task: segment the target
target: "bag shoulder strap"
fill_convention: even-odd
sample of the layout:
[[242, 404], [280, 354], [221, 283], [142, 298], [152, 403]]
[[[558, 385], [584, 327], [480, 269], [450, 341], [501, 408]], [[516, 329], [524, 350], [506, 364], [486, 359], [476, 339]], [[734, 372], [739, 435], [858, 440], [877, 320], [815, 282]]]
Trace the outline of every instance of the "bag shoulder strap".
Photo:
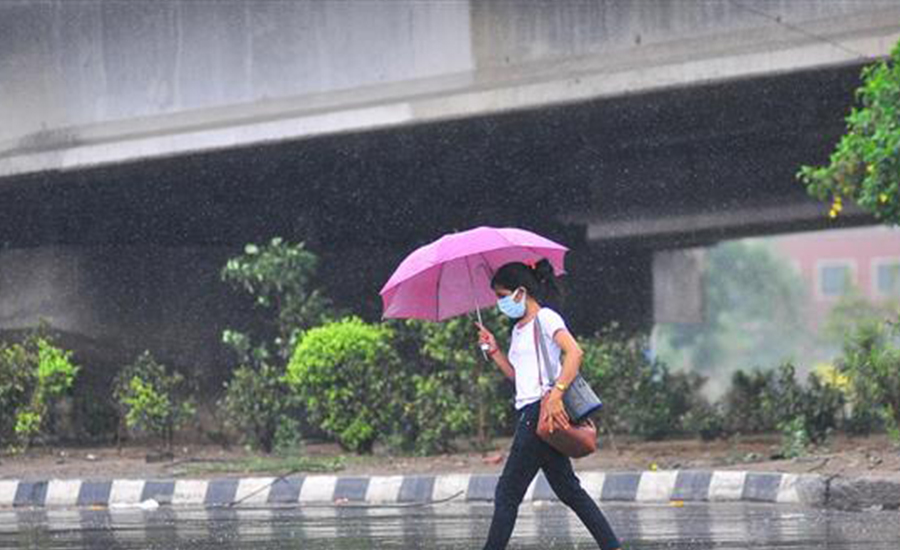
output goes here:
[[539, 382], [543, 388], [543, 384], [541, 362], [541, 357], [543, 357], [543, 364], [546, 366], [548, 375], [551, 377], [550, 384], [553, 385], [555, 381], [552, 377], [550, 370], [552, 363], [549, 357], [549, 353], [545, 342], [543, 336], [538, 315], [534, 320], [534, 336], [536, 352], [537, 352]]

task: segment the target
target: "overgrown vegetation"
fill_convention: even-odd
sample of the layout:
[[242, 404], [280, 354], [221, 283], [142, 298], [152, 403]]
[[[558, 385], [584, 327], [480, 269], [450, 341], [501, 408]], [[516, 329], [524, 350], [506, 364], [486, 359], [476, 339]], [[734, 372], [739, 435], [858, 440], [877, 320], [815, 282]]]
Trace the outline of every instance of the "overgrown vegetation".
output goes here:
[[25, 449], [46, 432], [54, 404], [70, 390], [80, 369], [72, 360], [72, 353], [56, 347], [51, 338], [40, 331], [35, 331], [22, 342], [9, 344], [0, 341], [0, 412], [0, 445], [7, 446], [15, 450]]
[[[335, 321], [328, 300], [314, 288], [316, 257], [302, 246], [275, 239], [263, 247], [249, 245], [242, 255], [229, 261], [221, 277], [248, 294], [274, 321], [252, 332], [226, 331], [223, 338], [239, 359], [219, 403], [231, 428], [252, 448], [295, 459], [303, 437], [325, 437], [356, 453], [370, 453], [377, 443], [395, 451], [430, 454], [456, 451], [461, 441], [486, 450], [495, 436], [510, 434], [514, 424], [513, 387], [478, 350], [472, 318], [463, 317], [439, 324], [414, 321], [370, 324], [352, 316]], [[781, 433], [783, 457], [799, 456], [837, 430], [853, 434], [887, 430], [900, 440], [900, 331], [897, 323], [884, 322], [884, 313], [847, 298], [827, 323], [835, 338], [844, 339], [841, 357], [832, 365], [820, 366], [806, 381], [789, 362], [773, 370], [735, 370], [723, 398], [711, 403], [703, 395], [705, 376], [677, 370], [650, 356], [648, 338], [623, 335], [615, 325], [580, 341], [586, 355], [581, 371], [605, 401], [600, 424], [605, 431], [652, 439], [691, 434], [706, 440], [745, 434]], [[13, 413], [0, 417], [0, 443], [25, 447], [52, 425], [53, 404], [71, 388], [79, 368], [42, 333], [35, 333], [20, 344], [0, 344], [0, 408]], [[717, 336], [683, 330], [671, 336], [690, 341], [692, 358], [714, 358], [739, 333], [747, 364], [766, 364], [769, 355], [750, 352], [765, 343], [772, 328], [748, 324], [748, 319], [767, 314], [784, 330], [800, 322], [788, 312], [799, 300], [793, 280], [774, 280], [749, 292], [759, 303], [742, 296], [743, 289], [722, 280], [709, 297]], [[120, 414], [130, 430], [157, 436], [170, 448], [175, 432], [193, 421], [195, 413], [186, 379], [144, 353], [120, 372], [113, 383]], [[753, 264], [765, 274], [770, 257], [762, 248], [725, 248], [717, 262], [734, 274], [734, 263]], [[508, 321], [492, 310], [484, 320], [505, 346], [509, 331]]]
[[832, 218], [839, 216], [843, 208], [844, 199], [851, 200], [883, 222], [891, 224], [900, 224], [900, 42], [894, 48], [889, 59], [865, 67], [862, 72], [862, 85], [856, 92], [857, 104], [846, 119], [847, 131], [838, 144], [826, 166], [803, 166], [798, 175], [810, 195], [832, 204], [830, 214]]
[[[347, 449], [368, 453], [377, 441], [397, 451], [430, 454], [454, 451], [458, 442], [468, 439], [476, 448], [487, 449], [493, 436], [508, 432], [512, 400], [512, 385], [504, 382], [502, 374], [483, 358], [472, 335], [473, 325], [469, 318], [459, 318], [443, 323], [411, 321], [369, 326], [357, 319], [350, 318], [309, 331], [302, 339], [288, 368], [287, 378], [307, 414], [307, 422], [333, 437]], [[487, 312], [484, 321], [501, 336], [505, 331], [497, 312]]]
[[[286, 377], [306, 412], [308, 421], [352, 451], [369, 453], [377, 441], [419, 455], [453, 451], [457, 441], [468, 438], [484, 449], [494, 435], [508, 433], [512, 385], [504, 383], [498, 370], [480, 356], [472, 336], [471, 319], [461, 318], [443, 323], [404, 322], [380, 327], [351, 318], [308, 331], [298, 344]], [[860, 376], [871, 383], [854, 385], [850, 366], [820, 370], [804, 381], [789, 362], [773, 370], [736, 371], [724, 398], [712, 404], [701, 394], [705, 379], [697, 374], [674, 372], [665, 364], [648, 356], [646, 337], [625, 337], [613, 326], [593, 337], [580, 339], [586, 353], [582, 372], [606, 401], [601, 425], [608, 430], [653, 440], [688, 433], [707, 440], [741, 434], [782, 433], [781, 456], [800, 456], [811, 446], [823, 444], [834, 431], [860, 424], [868, 403], [889, 403], [873, 415], [882, 423], [894, 409], [890, 400], [900, 396], [885, 389], [895, 387], [896, 353], [884, 348], [891, 339], [880, 337], [876, 353], [871, 338], [851, 349], [866, 350], [866, 362], [847, 352], [854, 369], [877, 369]], [[507, 333], [499, 317], [492, 312], [486, 320], [501, 338]]]

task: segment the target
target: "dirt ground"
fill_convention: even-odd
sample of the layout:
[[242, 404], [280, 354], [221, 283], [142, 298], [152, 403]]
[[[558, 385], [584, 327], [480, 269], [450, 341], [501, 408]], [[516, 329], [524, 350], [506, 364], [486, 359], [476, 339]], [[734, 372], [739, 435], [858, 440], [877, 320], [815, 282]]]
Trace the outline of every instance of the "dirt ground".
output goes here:
[[[778, 436], [757, 436], [707, 443], [696, 440], [671, 440], [659, 442], [630, 441], [618, 436], [614, 441], [604, 437], [601, 449], [593, 455], [575, 462], [576, 470], [630, 471], [650, 469], [728, 469], [852, 476], [887, 476], [900, 478], [900, 451], [883, 436], [860, 438], [835, 437], [828, 445], [798, 459], [778, 459]], [[51, 479], [80, 478], [84, 479], [210, 477], [280, 475], [293, 468], [288, 461], [272, 461], [270, 467], [248, 469], [245, 465], [258, 456], [241, 449], [226, 450], [218, 445], [181, 445], [177, 446], [173, 460], [147, 462], [148, 446], [131, 446], [119, 450], [114, 447], [35, 449], [23, 455], [0, 455], [0, 479]], [[374, 475], [466, 473], [497, 473], [502, 467], [509, 440], [496, 440], [496, 450], [488, 453], [468, 452], [428, 457], [393, 456], [382, 453], [361, 457], [347, 455], [333, 444], [306, 444], [299, 453], [314, 461], [330, 461], [343, 456], [338, 475]]]

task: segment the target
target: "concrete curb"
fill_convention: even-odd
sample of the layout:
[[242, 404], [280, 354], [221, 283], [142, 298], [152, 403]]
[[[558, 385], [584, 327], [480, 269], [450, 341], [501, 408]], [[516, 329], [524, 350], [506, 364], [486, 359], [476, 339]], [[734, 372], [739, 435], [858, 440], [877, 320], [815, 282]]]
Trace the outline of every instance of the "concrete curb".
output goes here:
[[829, 507], [842, 510], [865, 510], [900, 509], [900, 477], [888, 477], [870, 476], [872, 477], [848, 478], [837, 478], [829, 480], [827, 502]]
[[[492, 502], [498, 475], [455, 474], [451, 475], [382, 476], [364, 477], [315, 475], [276, 479], [271, 477], [229, 478], [206, 480], [53, 480], [30, 481], [0, 480], [0, 508], [52, 508], [83, 507], [116, 508], [161, 505], [203, 507], [222, 507], [239, 500], [242, 507], [256, 507], [298, 505], [402, 505], [438, 502], [454, 498], [468, 502]], [[743, 501], [823, 506], [828, 500], [828, 482], [823, 476], [731, 471], [685, 471], [646, 472], [580, 472], [579, 476], [586, 491], [598, 501], [665, 502]], [[551, 501], [557, 499], [545, 477], [539, 473], [525, 495], [525, 502]]]

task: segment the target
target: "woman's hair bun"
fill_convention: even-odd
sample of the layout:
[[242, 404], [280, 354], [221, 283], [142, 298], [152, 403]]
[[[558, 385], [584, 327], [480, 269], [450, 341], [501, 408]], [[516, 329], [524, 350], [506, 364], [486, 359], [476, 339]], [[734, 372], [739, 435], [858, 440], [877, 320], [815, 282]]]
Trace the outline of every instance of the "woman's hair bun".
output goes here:
[[543, 283], [544, 282], [552, 279], [554, 275], [553, 265], [546, 259], [542, 259], [537, 263], [535, 264], [534, 271], [535, 275], [539, 282]]

